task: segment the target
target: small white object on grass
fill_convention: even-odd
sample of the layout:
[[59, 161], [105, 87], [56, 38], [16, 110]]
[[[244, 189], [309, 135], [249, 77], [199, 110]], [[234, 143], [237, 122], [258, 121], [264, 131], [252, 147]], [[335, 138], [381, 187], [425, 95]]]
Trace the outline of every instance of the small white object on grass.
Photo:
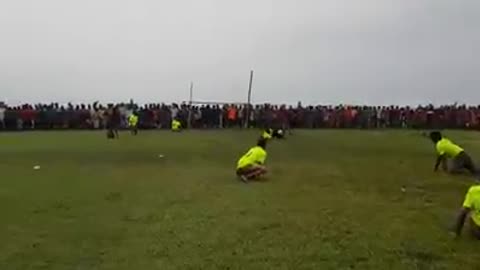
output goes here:
[[406, 192], [406, 188], [404, 187], [402, 187], [401, 190], [404, 194]]
[[40, 170], [41, 167], [38, 165], [36, 165], [32, 168], [35, 170]]
[[164, 158], [164, 155], [163, 154], [159, 154], [158, 157], [160, 158]]

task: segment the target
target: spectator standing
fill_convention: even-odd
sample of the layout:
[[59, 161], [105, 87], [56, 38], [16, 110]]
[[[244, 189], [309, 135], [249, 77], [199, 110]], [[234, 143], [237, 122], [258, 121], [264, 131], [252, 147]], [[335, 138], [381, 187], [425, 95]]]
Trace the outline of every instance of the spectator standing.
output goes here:
[[227, 109], [227, 113], [228, 127], [234, 127], [236, 125], [237, 117], [237, 109], [233, 104]]
[[171, 120], [175, 119], [177, 117], [179, 110], [177, 104], [173, 104], [171, 108], [170, 109]]
[[1, 103], [0, 104], [0, 126], [2, 129], [6, 129], [5, 116], [6, 108], [5, 104]]

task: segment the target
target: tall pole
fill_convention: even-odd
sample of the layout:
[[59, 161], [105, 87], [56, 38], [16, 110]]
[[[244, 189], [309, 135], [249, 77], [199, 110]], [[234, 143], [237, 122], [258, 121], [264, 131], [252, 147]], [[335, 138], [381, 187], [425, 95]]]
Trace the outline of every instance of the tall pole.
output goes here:
[[191, 82], [190, 85], [190, 92], [189, 99], [189, 103], [192, 104], [193, 100], [193, 82]]
[[189, 130], [191, 127], [192, 109], [193, 99], [193, 82], [191, 82], [190, 85], [189, 99], [188, 114], [188, 123], [187, 123]]
[[250, 72], [250, 76], [248, 92], [247, 103], [246, 113], [245, 128], [248, 128], [249, 126], [250, 116], [251, 98], [252, 87], [253, 81], [253, 76], [254, 72], [252, 69]]

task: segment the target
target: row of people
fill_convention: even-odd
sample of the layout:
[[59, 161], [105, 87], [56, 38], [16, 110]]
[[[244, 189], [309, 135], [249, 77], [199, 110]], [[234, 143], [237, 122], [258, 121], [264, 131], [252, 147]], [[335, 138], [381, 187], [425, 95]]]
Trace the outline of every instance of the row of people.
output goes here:
[[151, 104], [140, 106], [134, 103], [124, 104], [111, 104], [104, 106], [98, 103], [62, 106], [58, 104], [42, 105], [26, 105], [14, 107], [0, 104], [0, 128], [12, 130], [19, 129], [45, 129], [60, 128], [83, 129], [98, 129], [107, 127], [107, 116], [111, 110], [116, 110], [119, 117], [119, 124], [121, 128], [126, 128], [129, 115], [135, 112], [139, 118], [138, 126], [143, 129], [152, 128], [170, 128], [172, 118], [178, 119], [184, 127], [201, 128], [218, 128], [251, 126], [255, 127], [310, 128], [409, 128], [436, 129], [447, 128], [480, 129], [480, 107], [454, 106], [397, 107], [347, 106], [303, 106], [299, 103], [296, 107], [278, 106], [266, 104], [253, 106], [242, 105], [206, 106], [181, 105]]

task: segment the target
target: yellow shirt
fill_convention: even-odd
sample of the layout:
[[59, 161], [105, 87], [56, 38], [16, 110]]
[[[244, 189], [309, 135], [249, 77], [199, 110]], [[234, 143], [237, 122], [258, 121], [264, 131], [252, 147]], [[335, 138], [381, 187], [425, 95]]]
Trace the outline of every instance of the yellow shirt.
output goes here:
[[172, 120], [172, 130], [175, 131], [179, 131], [181, 127], [181, 123], [177, 120]]
[[459, 154], [464, 151], [464, 149], [445, 138], [444, 138], [437, 142], [436, 147], [437, 153], [440, 155], [444, 155], [449, 158], [453, 158], [457, 156]]
[[463, 204], [463, 207], [471, 210], [471, 217], [475, 224], [479, 225], [480, 227], [480, 185], [471, 186], [466, 195], [465, 200]]
[[267, 152], [262, 148], [258, 146], [255, 146], [250, 149], [247, 153], [240, 158], [237, 164], [237, 169], [241, 169], [254, 165], [260, 165], [264, 164], [267, 157]]
[[133, 127], [137, 126], [138, 122], [138, 116], [137, 116], [133, 114], [129, 116], [128, 121], [130, 126]]
[[272, 132], [273, 132], [270, 128], [269, 130], [265, 130], [262, 134], [262, 138], [268, 140], [272, 138]]

